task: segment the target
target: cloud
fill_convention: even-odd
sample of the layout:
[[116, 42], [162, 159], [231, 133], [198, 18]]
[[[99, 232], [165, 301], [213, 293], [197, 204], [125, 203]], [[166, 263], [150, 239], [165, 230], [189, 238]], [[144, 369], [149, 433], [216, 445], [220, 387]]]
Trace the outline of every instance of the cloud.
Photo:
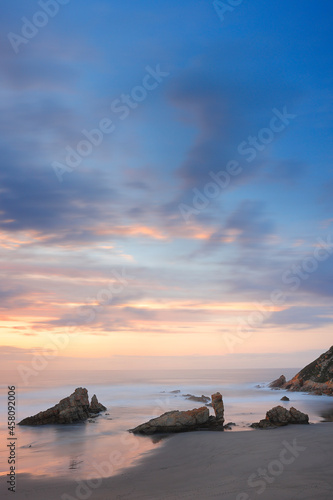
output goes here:
[[[181, 110], [181, 119], [189, 125], [194, 125], [198, 131], [197, 136], [190, 147], [185, 160], [177, 170], [176, 173], [183, 182], [183, 188], [199, 187], [208, 182], [210, 171], [217, 172], [225, 168], [228, 162], [235, 159], [237, 155], [237, 146], [243, 140], [246, 129], [244, 115], [241, 111], [242, 103], [236, 99], [243, 94], [237, 94], [237, 91], [214, 75], [203, 70], [188, 70], [170, 84], [168, 95], [172, 104]], [[243, 174], [235, 181], [237, 184], [252, 176], [259, 165], [250, 169], [246, 169]]]
[[3, 282], [0, 287], [0, 309], [5, 309], [10, 308], [17, 304], [21, 303], [23, 306], [23, 301], [18, 299], [22, 299], [27, 292], [27, 288], [21, 284], [15, 286], [14, 284], [5, 285]]
[[228, 218], [226, 222], [226, 229], [237, 231], [236, 241], [246, 247], [255, 247], [267, 242], [268, 238], [274, 235], [275, 228], [276, 226], [274, 221], [267, 216], [264, 204], [258, 201], [244, 200], [239, 206]]
[[[211, 232], [199, 250], [194, 251], [190, 257], [205, 256], [217, 250], [226, 245], [233, 244], [239, 244], [248, 256], [251, 250], [256, 252], [268, 243], [270, 243], [275, 234], [276, 226], [275, 222], [267, 215], [265, 204], [258, 201], [245, 200], [240, 203], [236, 209], [227, 216], [225, 222], [216, 230]], [[257, 263], [257, 255], [255, 259]]]
[[277, 161], [272, 161], [264, 170], [262, 178], [264, 182], [277, 183], [281, 183], [285, 186], [290, 187], [295, 187], [300, 180], [303, 179], [307, 171], [308, 167], [305, 163], [294, 159], [287, 159], [289, 160]]
[[271, 325], [280, 326], [293, 326], [300, 330], [304, 330], [314, 328], [319, 328], [333, 323], [333, 311], [332, 307], [309, 307], [294, 306], [284, 310], [272, 313], [268, 320], [264, 323]]
[[[26, 154], [22, 151], [5, 155], [2, 161], [0, 175], [2, 194], [0, 202], [0, 210], [2, 215], [0, 225], [5, 231], [34, 230], [42, 234], [57, 234], [56, 238], [60, 240], [71, 234], [77, 239], [89, 237], [86, 227], [93, 226], [107, 215], [110, 221], [115, 220], [117, 212], [115, 206], [112, 211], [112, 202], [116, 197], [116, 191], [110, 184], [109, 175], [100, 171], [83, 171], [78, 175], [72, 174], [64, 185], [59, 184], [50, 166], [39, 166], [24, 158]], [[110, 208], [105, 212], [105, 204]]]

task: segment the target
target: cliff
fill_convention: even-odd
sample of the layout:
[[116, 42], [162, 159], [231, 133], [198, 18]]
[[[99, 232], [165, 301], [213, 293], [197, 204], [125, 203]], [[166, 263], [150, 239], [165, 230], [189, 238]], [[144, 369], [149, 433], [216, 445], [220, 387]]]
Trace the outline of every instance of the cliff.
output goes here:
[[283, 382], [283, 375], [278, 380], [273, 382], [269, 387], [285, 389], [292, 391], [299, 391], [322, 395], [320, 394], [333, 395], [333, 345], [329, 350], [321, 355], [315, 360], [305, 367], [290, 380], [284, 383], [279, 384], [278, 381]]

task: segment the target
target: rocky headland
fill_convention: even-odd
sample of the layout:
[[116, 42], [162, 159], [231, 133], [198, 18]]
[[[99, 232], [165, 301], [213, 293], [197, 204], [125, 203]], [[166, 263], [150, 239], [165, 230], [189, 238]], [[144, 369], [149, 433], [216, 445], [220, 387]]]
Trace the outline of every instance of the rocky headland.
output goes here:
[[306, 392], [318, 395], [326, 394], [332, 396], [333, 394], [333, 345], [329, 350], [321, 355], [315, 360], [304, 368], [294, 376], [291, 380], [287, 381], [283, 375], [268, 385], [273, 389], [283, 389], [293, 391], [297, 391]]
[[99, 403], [95, 394], [92, 398], [91, 403], [89, 403], [88, 390], [80, 387], [75, 390], [70, 396], [63, 399], [57, 404], [54, 406], [33, 416], [28, 417], [19, 422], [19, 425], [31, 425], [33, 426], [51, 424], [70, 424], [85, 421], [99, 413], [106, 410], [106, 407]]

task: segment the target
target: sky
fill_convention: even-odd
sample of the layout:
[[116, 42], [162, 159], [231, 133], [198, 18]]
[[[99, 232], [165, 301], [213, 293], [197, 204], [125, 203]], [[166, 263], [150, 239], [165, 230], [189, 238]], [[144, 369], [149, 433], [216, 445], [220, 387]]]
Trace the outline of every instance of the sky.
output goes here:
[[216, 368], [301, 366], [332, 346], [333, 249], [332, 98], [332, 4], [313, 0], [266, 2], [262, 0], [213, 2], [209, 0], [160, 1], [68, 0], [15, 1], [2, 6], [0, 50], [1, 59], [0, 170], [0, 350], [3, 368], [24, 367], [37, 371], [47, 366], [59, 369]]

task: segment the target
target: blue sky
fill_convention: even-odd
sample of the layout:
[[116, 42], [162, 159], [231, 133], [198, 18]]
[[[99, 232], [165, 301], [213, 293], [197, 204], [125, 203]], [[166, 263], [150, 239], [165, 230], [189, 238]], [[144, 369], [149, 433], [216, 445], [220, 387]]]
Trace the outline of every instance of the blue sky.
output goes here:
[[[4, 6], [1, 21], [1, 114], [0, 215], [2, 282], [0, 286], [2, 347], [10, 358], [45, 348], [45, 335], [67, 335], [69, 322], [75, 323], [79, 331], [62, 354], [64, 366], [71, 357], [100, 359], [109, 356], [211, 356], [262, 355], [262, 367], [267, 353], [306, 352], [305, 357], [331, 346], [333, 256], [327, 249], [318, 254], [319, 238], [329, 242], [333, 233], [332, 174], [332, 6], [309, 0], [273, 3], [245, 0], [220, 17], [211, 1], [150, 1], [130, 2], [70, 0], [67, 4], [16, 1]], [[193, 205], [193, 196], [204, 194], [213, 173], [225, 172], [230, 161], [237, 162], [240, 172], [212, 198], [202, 201], [203, 209]], [[247, 338], [240, 338], [239, 326], [280, 287], [286, 295], [284, 303], [277, 304], [253, 326]], [[113, 270], [133, 276], [120, 292], [101, 308], [99, 293], [114, 279]], [[94, 135], [98, 145], [88, 144], [89, 154], [77, 153], [78, 144], [88, 138], [81, 132], [95, 130], [103, 120], [112, 120], [113, 132]], [[296, 290], [283, 280], [284, 273], [295, 276], [294, 265], [306, 266]], [[76, 151], [77, 167], [66, 163], [67, 149]], [[252, 161], [241, 151], [256, 144]], [[55, 162], [66, 166], [59, 179], [54, 169]], [[37, 14], [53, 8], [57, 11], [54, 16]], [[46, 26], [26, 28], [26, 21]], [[288, 118], [276, 120], [271, 130], [272, 119], [282, 114]], [[87, 321], [89, 309], [98, 311]], [[183, 218], [184, 206], [191, 216]], [[27, 29], [35, 31], [27, 38]]]

